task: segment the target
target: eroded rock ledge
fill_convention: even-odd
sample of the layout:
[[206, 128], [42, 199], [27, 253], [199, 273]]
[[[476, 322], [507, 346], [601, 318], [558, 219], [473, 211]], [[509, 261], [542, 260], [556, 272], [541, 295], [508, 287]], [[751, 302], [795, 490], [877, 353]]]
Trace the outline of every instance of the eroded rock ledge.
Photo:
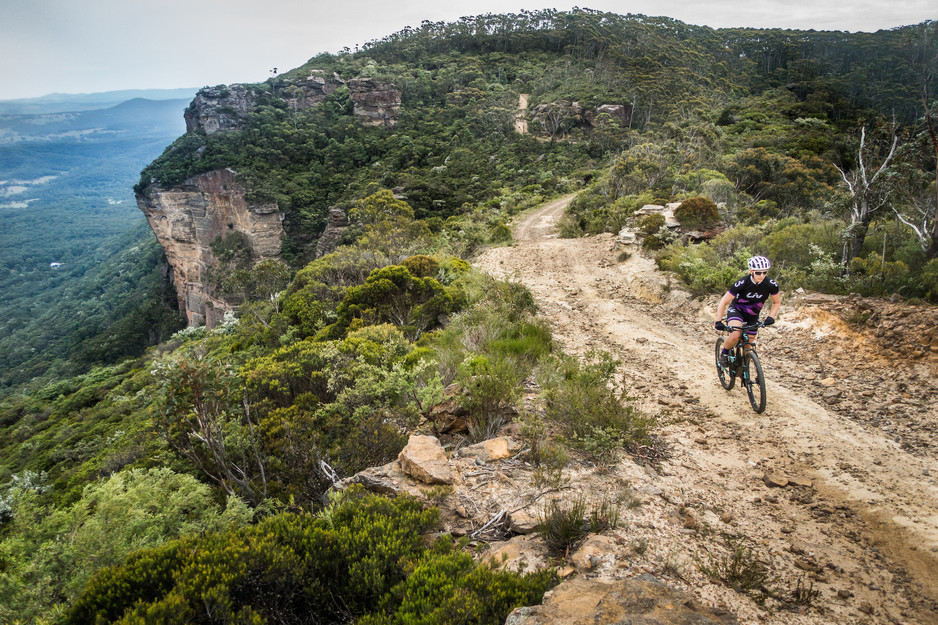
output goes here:
[[[305, 80], [278, 79], [272, 88], [277, 96], [285, 99], [290, 109], [297, 111], [309, 109], [322, 103], [330, 95], [343, 86], [347, 87], [353, 104], [353, 114], [361, 124], [376, 126], [396, 126], [400, 115], [401, 91], [392, 83], [371, 78], [354, 78], [346, 81], [335, 74], [328, 76], [322, 70], [312, 70]], [[207, 87], [200, 90], [184, 113], [188, 133], [202, 131], [206, 134], [243, 128], [248, 116], [258, 105], [259, 93], [249, 86], [234, 84], [226, 86]]]
[[185, 313], [190, 326], [205, 324], [211, 328], [232, 307], [215, 295], [214, 290], [207, 280], [207, 271], [215, 262], [210, 245], [214, 239], [236, 231], [243, 233], [253, 257], [258, 260], [278, 257], [281, 250], [283, 216], [276, 204], [251, 205], [244, 200], [245, 189], [236, 182], [236, 173], [231, 168], [209, 172], [187, 179], [182, 185], [166, 188], [154, 183], [137, 196], [137, 202], [162, 246], [172, 270], [171, 279], [176, 289], [180, 310]]
[[[208, 270], [216, 263], [209, 244], [217, 238], [236, 232], [244, 235], [254, 261], [279, 257], [284, 230], [282, 224], [284, 216], [276, 204], [249, 204], [245, 199], [245, 189], [236, 182], [237, 173], [230, 168], [208, 172], [188, 179], [178, 186], [165, 187], [154, 181], [137, 195], [137, 202], [162, 246], [172, 270], [172, 281], [176, 289], [180, 309], [186, 316], [190, 326], [200, 325], [213, 326], [233, 307], [217, 294], [207, 279]], [[370, 78], [356, 78], [346, 81], [335, 74], [328, 76], [320, 70], [312, 70], [305, 79], [278, 79], [271, 87], [277, 96], [285, 99], [292, 110], [305, 110], [320, 104], [339, 88], [347, 87], [353, 106], [353, 115], [362, 124], [376, 126], [396, 126], [400, 114], [401, 92], [391, 83]], [[188, 133], [211, 133], [240, 130], [260, 102], [262, 90], [239, 84], [201, 88], [184, 113]], [[333, 218], [330, 223], [336, 229], [344, 224], [344, 214], [341, 219]], [[326, 244], [332, 244], [339, 234], [332, 232]]]

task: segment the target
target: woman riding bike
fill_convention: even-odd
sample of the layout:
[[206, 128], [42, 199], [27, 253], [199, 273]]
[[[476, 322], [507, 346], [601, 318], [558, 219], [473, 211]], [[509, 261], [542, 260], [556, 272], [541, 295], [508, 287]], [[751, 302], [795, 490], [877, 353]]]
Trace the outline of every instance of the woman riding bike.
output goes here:
[[[749, 274], [733, 284], [719, 302], [716, 314], [715, 329], [725, 331], [745, 325], [757, 323], [762, 309], [767, 300], [771, 299], [772, 305], [762, 325], [768, 326], [773, 324], [781, 304], [780, 288], [776, 281], [766, 276], [771, 264], [765, 256], [753, 256], [748, 261]], [[742, 331], [733, 331], [725, 337], [720, 360], [721, 366], [729, 367], [728, 355], [742, 337]], [[754, 329], [747, 332], [754, 337], [758, 330]], [[723, 321], [725, 312], [728, 327]]]

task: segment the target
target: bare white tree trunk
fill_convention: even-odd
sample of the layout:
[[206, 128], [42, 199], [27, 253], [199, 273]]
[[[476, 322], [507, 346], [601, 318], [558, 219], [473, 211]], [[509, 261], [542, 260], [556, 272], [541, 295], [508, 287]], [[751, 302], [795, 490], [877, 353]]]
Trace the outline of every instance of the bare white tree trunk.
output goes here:
[[898, 145], [898, 138], [893, 130], [889, 150], [877, 166], [867, 163], [868, 157], [874, 154], [873, 150], [867, 147], [866, 126], [861, 129], [857, 166], [850, 171], [837, 167], [841, 174], [851, 196], [850, 211], [850, 223], [846, 231], [843, 252], [844, 270], [849, 273], [850, 261], [861, 253], [864, 241], [873, 218], [884, 208], [890, 206], [890, 195], [886, 178], [886, 174], [893, 162]]

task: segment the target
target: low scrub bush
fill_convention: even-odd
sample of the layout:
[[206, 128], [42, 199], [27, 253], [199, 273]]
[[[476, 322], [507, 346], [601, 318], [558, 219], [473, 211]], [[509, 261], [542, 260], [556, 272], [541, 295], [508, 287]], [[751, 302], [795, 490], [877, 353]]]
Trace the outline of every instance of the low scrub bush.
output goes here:
[[331, 483], [324, 480], [320, 465], [324, 460], [343, 478], [367, 467], [384, 464], [394, 458], [406, 443], [405, 433], [429, 408], [441, 399], [443, 386], [430, 350], [411, 344], [397, 327], [386, 324], [355, 329], [340, 341], [300, 341], [248, 362], [241, 371], [246, 382], [247, 397], [260, 421], [263, 448], [268, 461], [268, 477], [277, 496], [294, 495], [301, 503], [313, 505]]
[[735, 591], [749, 596], [762, 605], [772, 593], [768, 585], [773, 581], [768, 564], [759, 559], [753, 549], [738, 539], [727, 538], [729, 553], [718, 557], [707, 551], [705, 562], [700, 556], [695, 557], [695, 562], [699, 570], [705, 575], [715, 581], [722, 583]]
[[515, 359], [503, 357], [489, 358], [480, 354], [468, 358], [459, 369], [457, 381], [465, 391], [461, 398], [462, 407], [469, 412], [469, 428], [470, 438], [475, 442], [493, 438], [504, 423], [505, 409], [516, 401], [520, 396], [525, 370], [519, 366]]
[[457, 282], [464, 293], [468, 303], [462, 311], [453, 316], [447, 328], [436, 333], [424, 343], [433, 349], [444, 384], [450, 383], [459, 375], [465, 376], [466, 362], [477, 356], [483, 356], [492, 363], [498, 362], [501, 367], [513, 362], [519, 371], [511, 376], [523, 380], [529, 375], [536, 359], [554, 348], [549, 330], [545, 324], [534, 317], [535, 306], [530, 292], [520, 284], [496, 281], [489, 277], [476, 274], [470, 274]]
[[14, 486], [8, 494], [10, 509], [0, 542], [0, 622], [12, 622], [16, 618], [41, 620], [57, 612], [77, 597], [93, 574], [104, 567], [118, 565], [131, 553], [145, 547], [154, 547], [183, 536], [249, 523], [253, 513], [236, 497], [229, 498], [227, 507], [220, 509], [209, 486], [190, 476], [163, 469], [135, 469], [115, 474], [108, 479], [87, 486], [80, 500], [69, 507], [52, 511], [40, 502], [41, 487], [27, 480], [14, 480]]
[[619, 514], [618, 504], [604, 496], [599, 502], [593, 502], [581, 493], [572, 499], [564, 501], [558, 498], [552, 499], [545, 507], [539, 518], [537, 530], [542, 536], [551, 555], [558, 557], [567, 557], [572, 549], [589, 534], [614, 529], [618, 526]]
[[693, 197], [685, 200], [675, 209], [674, 216], [682, 225], [686, 229], [707, 229], [719, 222], [720, 218], [719, 211], [716, 205], [712, 200], [702, 197]]
[[653, 420], [641, 413], [615, 379], [617, 362], [607, 353], [591, 351], [583, 362], [571, 356], [560, 356], [546, 361], [538, 374], [546, 404], [546, 417], [558, 425], [570, 440], [581, 443], [601, 437], [614, 440], [617, 447], [629, 448], [649, 443]]
[[640, 220], [639, 227], [644, 234], [648, 235], [652, 235], [658, 232], [660, 228], [664, 226], [666, 222], [665, 217], [662, 215], [657, 213], [653, 214], [647, 215]]
[[456, 550], [451, 541], [443, 540], [428, 548], [424, 535], [439, 522], [436, 509], [424, 510], [418, 501], [409, 497], [390, 499], [367, 494], [356, 488], [345, 492], [319, 515], [282, 513], [246, 527], [177, 541], [132, 555], [125, 563], [105, 570], [95, 576], [65, 617], [64, 623], [192, 623], [335, 622], [384, 623], [501, 623], [514, 607], [536, 603], [557, 580], [550, 570], [524, 576], [509, 572], [497, 572], [475, 563], [471, 557]]
[[545, 508], [539, 519], [537, 530], [541, 535], [545, 542], [549, 552], [556, 557], [567, 557], [572, 547], [589, 534], [590, 526], [587, 516], [588, 504], [585, 498], [581, 496], [567, 502], [557, 499], [552, 499]]
[[568, 457], [564, 447], [550, 439], [547, 424], [544, 420], [534, 413], [524, 415], [521, 420], [521, 438], [526, 448], [526, 458], [534, 466], [533, 479], [535, 486], [540, 487], [544, 486], [559, 487], [563, 484], [563, 469], [568, 465]]
[[745, 273], [746, 260], [750, 255], [749, 250], [744, 248], [737, 251], [735, 255], [725, 259], [718, 256], [713, 249], [706, 245], [686, 245], [676, 243], [660, 251], [657, 256], [657, 261], [660, 268], [675, 272], [683, 281], [693, 295], [703, 295], [713, 293], [723, 293]]

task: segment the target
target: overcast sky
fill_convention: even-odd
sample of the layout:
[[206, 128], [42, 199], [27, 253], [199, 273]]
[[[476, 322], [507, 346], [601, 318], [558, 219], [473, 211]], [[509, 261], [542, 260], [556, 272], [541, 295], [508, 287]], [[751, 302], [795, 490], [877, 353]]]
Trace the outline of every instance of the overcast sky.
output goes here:
[[[413, 0], [405, 2], [375, 0], [0, 0], [0, 100], [39, 96], [51, 93], [85, 93], [125, 89], [194, 87], [237, 82], [259, 82], [268, 78], [274, 66], [282, 72], [300, 65], [320, 52], [336, 52], [426, 21], [452, 21], [462, 16], [550, 8], [569, 10], [572, 5], [530, 3], [522, 0]], [[852, 0], [844, 3], [815, 0], [594, 0], [576, 5], [623, 14], [665, 15], [692, 24], [714, 27], [765, 27], [869, 32], [938, 19], [936, 0]]]

